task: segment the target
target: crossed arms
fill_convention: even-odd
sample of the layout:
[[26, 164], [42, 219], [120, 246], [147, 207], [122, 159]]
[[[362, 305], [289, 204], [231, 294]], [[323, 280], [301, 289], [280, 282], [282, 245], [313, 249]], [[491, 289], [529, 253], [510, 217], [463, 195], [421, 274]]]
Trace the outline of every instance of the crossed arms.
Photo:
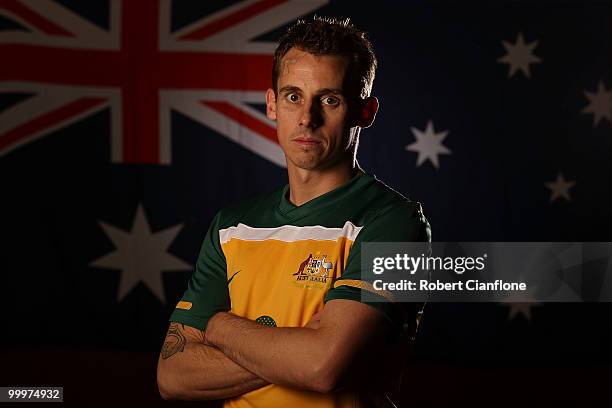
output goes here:
[[177, 399], [192, 400], [231, 398], [259, 388], [269, 383], [320, 392], [328, 392], [337, 387], [345, 376], [347, 369], [353, 365], [355, 356], [367, 348], [383, 342], [389, 330], [389, 324], [382, 314], [370, 306], [351, 300], [336, 299], [327, 302], [322, 312], [316, 315], [304, 328], [278, 328], [265, 326], [229, 313], [219, 312], [210, 319], [205, 332], [179, 323], [171, 323], [158, 362], [157, 379], [161, 396], [165, 399]]

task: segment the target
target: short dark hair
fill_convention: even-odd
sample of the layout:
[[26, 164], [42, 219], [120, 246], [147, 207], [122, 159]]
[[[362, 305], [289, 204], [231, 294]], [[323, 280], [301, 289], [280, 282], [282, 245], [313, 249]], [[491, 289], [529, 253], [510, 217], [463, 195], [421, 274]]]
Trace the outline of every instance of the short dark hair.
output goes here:
[[377, 60], [371, 43], [366, 33], [353, 25], [349, 18], [341, 19], [315, 16], [311, 21], [299, 20], [284, 33], [280, 39], [274, 55], [272, 78], [272, 86], [276, 93], [277, 89], [281, 60], [293, 46], [314, 55], [340, 55], [347, 56], [350, 62], [347, 74], [347, 80], [351, 87], [350, 92], [355, 92], [356, 96], [363, 98], [370, 96], [371, 91], [377, 65]]

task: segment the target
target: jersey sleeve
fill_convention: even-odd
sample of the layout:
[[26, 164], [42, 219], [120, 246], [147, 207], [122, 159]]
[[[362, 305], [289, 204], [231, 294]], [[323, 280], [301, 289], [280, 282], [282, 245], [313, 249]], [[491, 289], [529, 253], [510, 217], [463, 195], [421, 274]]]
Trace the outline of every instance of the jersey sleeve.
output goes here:
[[219, 238], [219, 231], [220, 213], [218, 213], [213, 220], [206, 234], [198, 256], [195, 270], [190, 279], [186, 290], [171, 316], [169, 321], [185, 324], [205, 331], [209, 319], [217, 312], [230, 310], [231, 306], [227, 281], [226, 260], [221, 248]]
[[[350, 250], [345, 269], [340, 277], [333, 282], [331, 288], [325, 296], [325, 302], [334, 299], [347, 299], [362, 302], [362, 290], [375, 291], [370, 283], [362, 280], [361, 267], [361, 243], [366, 242], [431, 242], [431, 228], [423, 213], [420, 203], [416, 202], [406, 202], [384, 209], [363, 226]], [[413, 305], [407, 304], [399, 305], [381, 297], [379, 302], [363, 302], [381, 311], [394, 327], [399, 328], [405, 327], [406, 320], [415, 318], [413, 311], [422, 309], [422, 305]]]

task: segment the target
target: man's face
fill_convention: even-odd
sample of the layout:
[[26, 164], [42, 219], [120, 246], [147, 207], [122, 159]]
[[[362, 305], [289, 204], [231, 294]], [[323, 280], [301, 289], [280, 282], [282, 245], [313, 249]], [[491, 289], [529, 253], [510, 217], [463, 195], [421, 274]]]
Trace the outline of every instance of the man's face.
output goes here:
[[288, 165], [308, 170], [323, 169], [351, 156], [348, 100], [344, 88], [344, 81], [349, 63], [348, 58], [341, 56], [317, 56], [292, 47], [281, 61], [276, 95], [271, 88], [267, 93], [267, 114], [270, 119], [276, 120], [279, 143], [287, 158]]

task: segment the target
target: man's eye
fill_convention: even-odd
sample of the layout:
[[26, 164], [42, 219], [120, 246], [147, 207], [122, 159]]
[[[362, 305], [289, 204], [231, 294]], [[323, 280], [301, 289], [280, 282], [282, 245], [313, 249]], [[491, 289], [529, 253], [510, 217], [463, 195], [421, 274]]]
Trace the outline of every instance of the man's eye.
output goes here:
[[327, 105], [336, 105], [339, 103], [339, 99], [334, 97], [324, 97], [323, 99], [323, 103]]
[[286, 96], [286, 97], [289, 102], [295, 103], [299, 101], [300, 99], [300, 98], [297, 94], [293, 93], [291, 93]]

